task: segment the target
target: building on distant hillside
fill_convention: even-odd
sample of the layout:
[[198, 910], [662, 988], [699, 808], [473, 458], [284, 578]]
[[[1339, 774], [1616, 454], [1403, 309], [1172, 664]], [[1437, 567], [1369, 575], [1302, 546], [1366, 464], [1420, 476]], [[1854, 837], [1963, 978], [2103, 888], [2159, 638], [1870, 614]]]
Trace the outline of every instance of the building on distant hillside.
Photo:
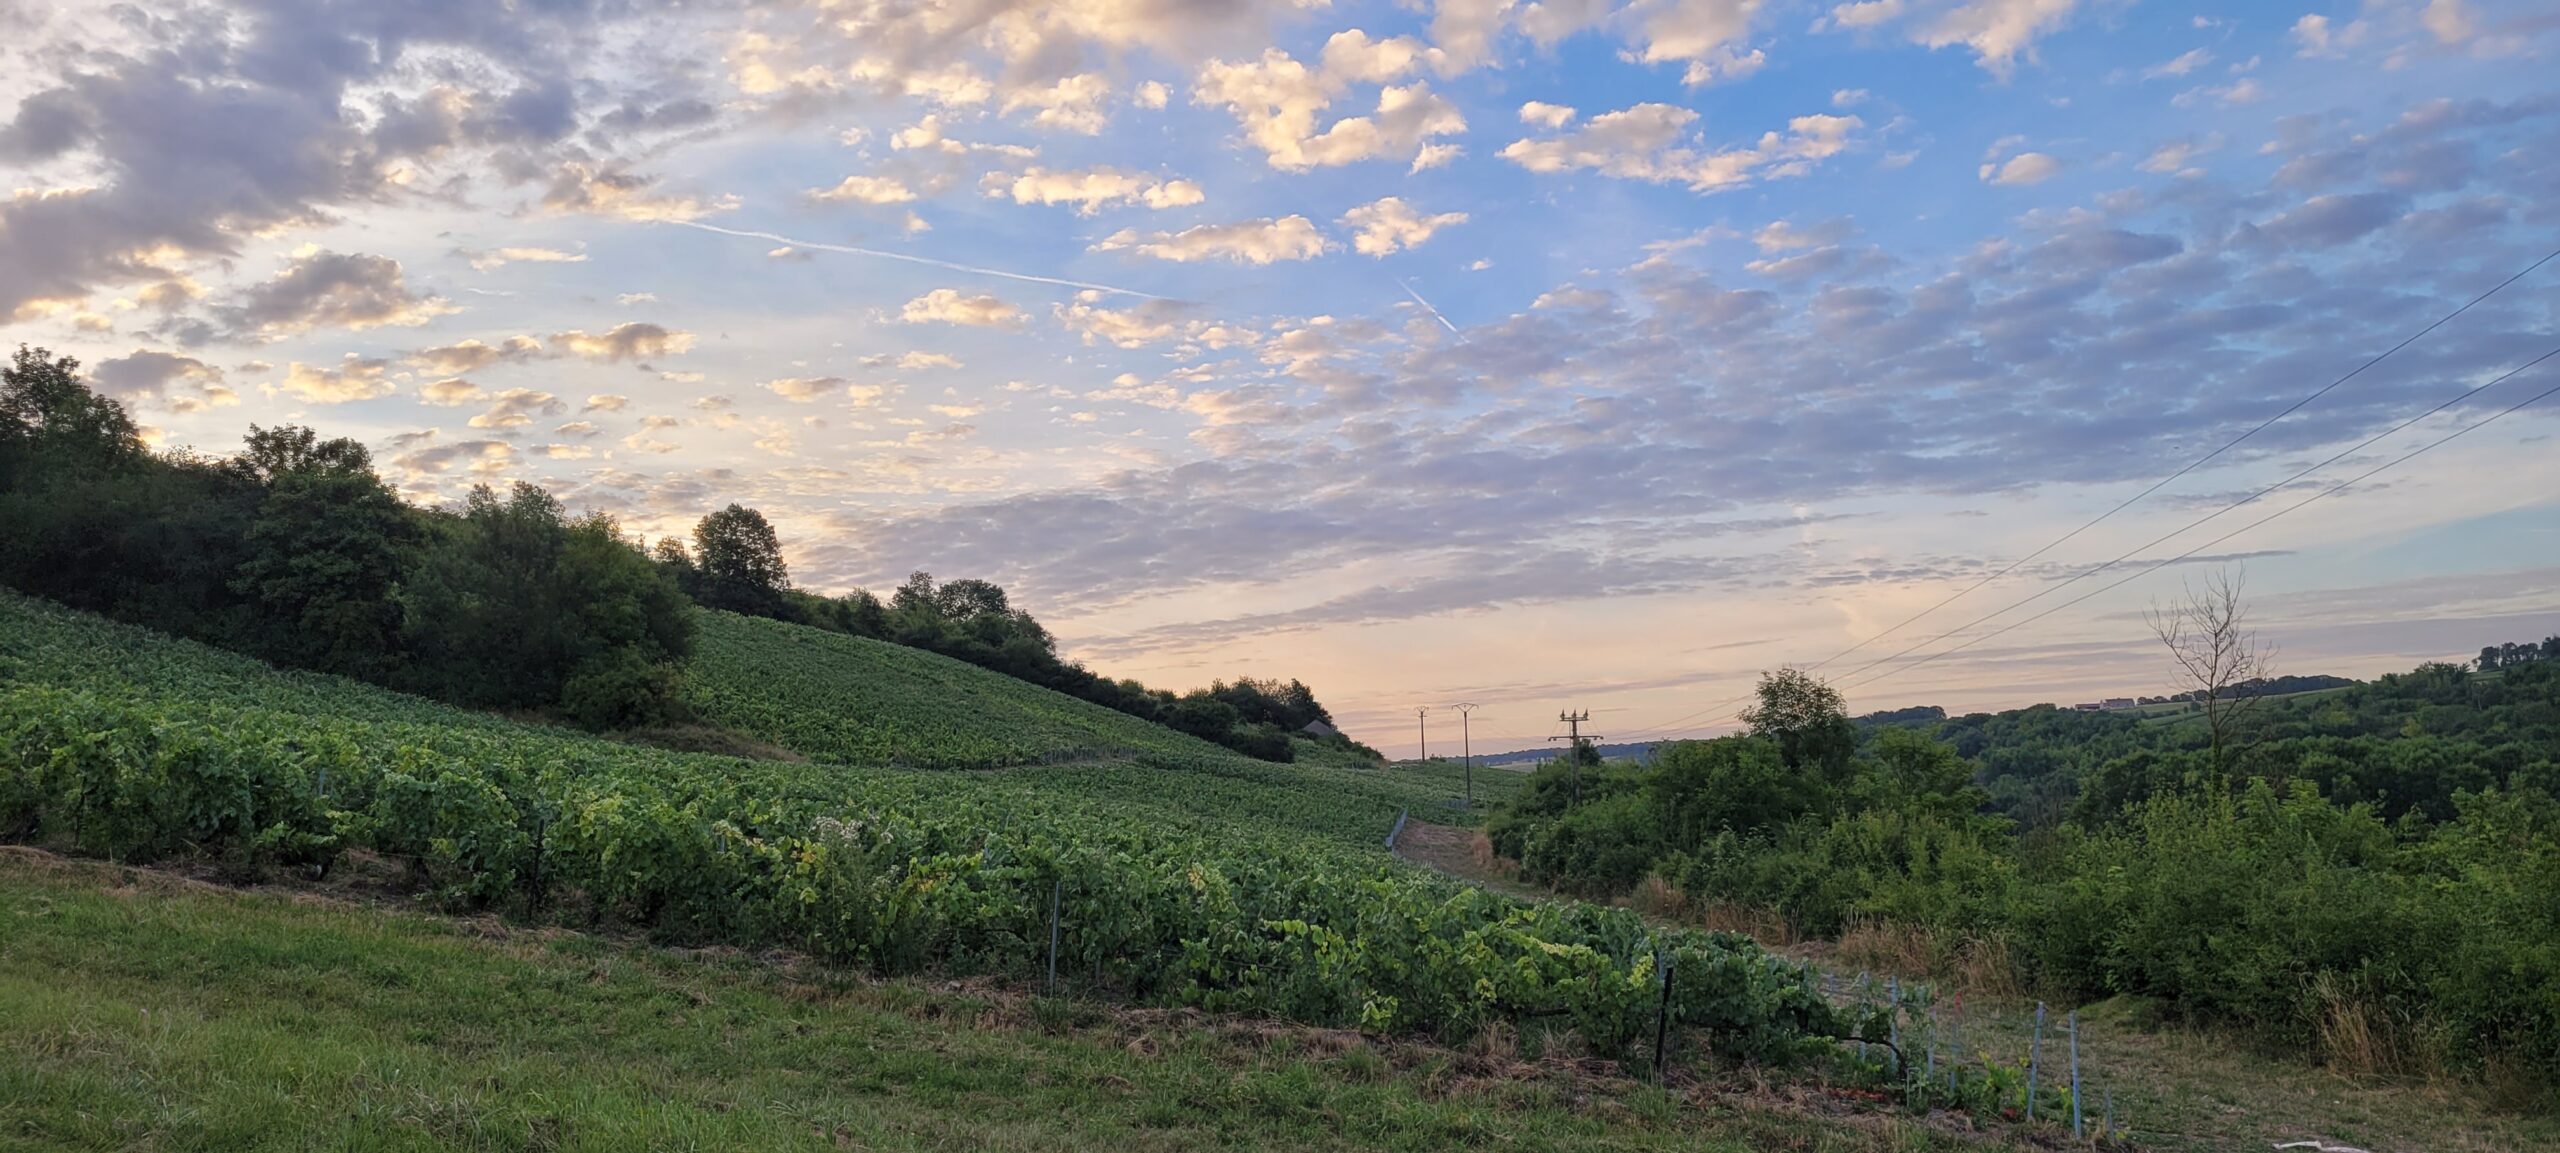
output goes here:
[[1310, 736], [1321, 739], [1339, 735], [1339, 730], [1320, 719], [1308, 722], [1300, 731]]
[[2105, 710], [2117, 710], [2130, 709], [2136, 707], [2137, 703], [2133, 698], [2106, 698], [2101, 703], [2101, 707]]

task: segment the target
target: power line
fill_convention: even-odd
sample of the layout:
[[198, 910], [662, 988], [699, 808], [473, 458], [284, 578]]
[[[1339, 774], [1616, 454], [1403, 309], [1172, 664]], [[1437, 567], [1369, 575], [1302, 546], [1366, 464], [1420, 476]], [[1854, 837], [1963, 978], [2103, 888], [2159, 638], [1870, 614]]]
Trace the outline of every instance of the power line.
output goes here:
[[2213, 460], [2436, 330], [2559, 256], [2560, 249], [2556, 249], [2476, 297], [2327, 384], [2096, 517], [1909, 618], [1864, 639], [1809, 667], [1817, 670], [1926, 617], [2041, 556]]
[[2128, 559], [2257, 500], [2510, 379], [2560, 354], [2558, 346], [2523, 364], [2439, 404], [2322, 461], [2240, 499], [2029, 596], [1929, 638], [1896, 653], [1871, 661], [1843, 675], [1844, 680], [1855, 678], [1876, 667], [1899, 659], [1969, 629], [2007, 614], [2104, 571]]
[[[2560, 249], [2555, 249], [2450, 312], [2351, 370], [2199, 458], [2089, 521], [2075, 528], [2043, 546], [1917, 613], [1877, 633], [1871, 635], [1808, 667], [1808, 671], [1822, 668], [1881, 639], [1925, 618], [1961, 598], [2001, 578], [2149, 496], [2249, 439], [2273, 424], [2297, 411], [2412, 344], [2556, 258], [2560, 258]], [[1653, 739], [1659, 735], [1676, 731], [1690, 722], [1747, 700], [1754, 694], [1746, 693], [1646, 730], [1637, 740]], [[2019, 607], [2037, 598], [2032, 597], [2007, 608], [1941, 634], [1922, 644], [1860, 667], [1846, 675], [1853, 678], [1878, 664], [1896, 659], [1920, 648]], [[2552, 355], [2548, 354], [2450, 401], [2399, 425], [2381, 435], [2387, 436], [2472, 394], [2500, 382]], [[2338, 459], [2333, 457], [2310, 470], [2306, 470], [2255, 495], [2178, 530], [2182, 533], [2270, 491]], [[2072, 581], [2044, 590], [2037, 597], [2049, 594], [2081, 578], [2076, 576]], [[2125, 558], [2119, 557], [2081, 576], [2091, 575]], [[2381, 437], [2363, 442], [2369, 444]]]
[[2443, 444], [2529, 406], [2560, 393], [2560, 384], [2470, 425], [2458, 429], [2394, 459], [2268, 515], [2106, 585], [2031, 616], [1899, 668], [1890, 669], [1862, 683], [1871, 684], [1989, 640], [2127, 584], [2220, 543], [2343, 490]]

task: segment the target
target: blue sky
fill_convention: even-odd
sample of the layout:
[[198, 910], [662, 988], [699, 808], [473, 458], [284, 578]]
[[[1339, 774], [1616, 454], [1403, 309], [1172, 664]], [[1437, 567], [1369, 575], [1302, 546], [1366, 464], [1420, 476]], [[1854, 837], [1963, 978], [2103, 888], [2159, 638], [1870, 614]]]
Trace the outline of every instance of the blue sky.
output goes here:
[[[1597, 708], [1616, 735], [1712, 730], [1758, 669], [1818, 662], [2001, 570], [2560, 246], [2560, 103], [2547, 81], [2559, 20], [2537, 3], [2429, 0], [2215, 6], [2034, 0], [1309, 3], [1290, 0], [999, 0], [769, 4], [232, 1], [196, 4], [20, 6], [1, 13], [0, 308], [13, 338], [77, 354], [168, 445], [224, 453], [251, 422], [299, 421], [366, 440], [387, 476], [421, 501], [523, 478], [657, 538], [732, 500], [767, 511], [810, 588], [884, 587], [916, 568], [1001, 581], [1096, 668], [1178, 688], [1237, 673], [1303, 676], [1356, 731], [1401, 750], [1414, 706], [1477, 700], [1479, 738], [1535, 742], [1559, 708]], [[1994, 707], [2168, 688], [2139, 613], [2209, 564], [2242, 564], [2286, 671], [2371, 673], [2560, 628], [2560, 469], [2550, 448], [2556, 399], [2118, 589], [1940, 659], [1919, 660], [2115, 578], [2114, 571], [1850, 680], [1856, 706]], [[2146, 501], [1839, 664], [1850, 669], [2021, 600], [2548, 351], [2560, 289], [2557, 261]], [[2162, 559], [2550, 386], [2534, 369], [2134, 562]]]

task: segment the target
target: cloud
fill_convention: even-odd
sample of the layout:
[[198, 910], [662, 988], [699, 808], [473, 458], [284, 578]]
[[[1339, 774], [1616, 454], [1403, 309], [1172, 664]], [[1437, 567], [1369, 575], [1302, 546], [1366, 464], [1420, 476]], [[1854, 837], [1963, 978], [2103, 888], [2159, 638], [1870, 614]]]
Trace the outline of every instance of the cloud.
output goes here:
[[1092, 245], [1094, 251], [1130, 251], [1159, 260], [1186, 262], [1219, 259], [1255, 265], [1312, 259], [1335, 247], [1304, 216], [1292, 215], [1275, 219], [1267, 218], [1198, 226], [1175, 233], [1122, 230]]
[[876, 205], [907, 203], [917, 199], [917, 193], [900, 179], [858, 174], [845, 176], [838, 184], [830, 188], [809, 190], [807, 194], [811, 199], [821, 201], [844, 201]]
[[2138, 166], [2141, 171], [2190, 177], [2202, 175], [2203, 170], [2192, 165], [2194, 160], [2219, 149], [2225, 141], [2217, 132], [2201, 140], [2189, 138], [2166, 143], [2153, 150]]
[[308, 249], [298, 254], [274, 277], [253, 287], [216, 311], [232, 339], [257, 341], [274, 340], [319, 328], [366, 329], [387, 326], [411, 327], [459, 310], [441, 298], [410, 292], [400, 262], [386, 257]]
[[2280, 247], [2298, 249], [2330, 248], [2356, 241], [2402, 218], [2408, 211], [2408, 198], [2390, 192], [2317, 195], [2261, 223], [2244, 226], [2244, 236], [2249, 240]]
[[1561, 128], [1576, 117], [1577, 111], [1573, 107], [1532, 100], [1522, 104], [1519, 110], [1519, 118], [1522, 123], [1541, 127], [1552, 130]]
[[536, 418], [560, 415], [565, 407], [553, 394], [522, 388], [511, 388], [495, 394], [489, 409], [470, 418], [468, 424], [471, 428], [492, 429], [515, 429], [531, 424]]
[[543, 247], [515, 247], [511, 246], [483, 251], [463, 250], [459, 252], [474, 270], [487, 271], [512, 263], [583, 263], [589, 258], [584, 254]]
[[420, 387], [419, 392], [420, 399], [425, 403], [438, 406], [456, 406], [481, 400], [487, 395], [480, 386], [466, 379], [458, 378], [447, 378], [434, 381]]
[[1056, 306], [1055, 312], [1062, 325], [1078, 334], [1088, 347], [1103, 342], [1126, 350], [1173, 338], [1184, 331], [1183, 316], [1188, 306], [1169, 301], [1146, 301], [1126, 310], [1102, 307], [1103, 295], [1088, 291], [1077, 295], [1072, 302]]
[[1354, 249], [1361, 254], [1380, 257], [1425, 243], [1441, 228], [1465, 223], [1470, 217], [1465, 212], [1450, 212], [1425, 216], [1399, 198], [1390, 196], [1349, 210], [1341, 221], [1355, 230]]
[[1693, 191], [1708, 192], [1743, 186], [1757, 180], [1800, 176], [1810, 171], [1813, 163], [1841, 153], [1862, 122], [1858, 117], [1818, 114], [1791, 118], [1787, 133], [1767, 132], [1753, 145], [1703, 153], [1689, 142], [1689, 126], [1699, 118], [1695, 111], [1666, 104], [1646, 103], [1592, 117], [1573, 130], [1553, 136], [1513, 141], [1499, 155], [1534, 173], [1552, 173], [1584, 169], [1619, 178], [1688, 185]]
[[[532, 45], [578, 43], [591, 34], [598, 9], [574, 4], [443, 13], [395, 5], [365, 5], [304, 13], [151, 10], [132, 20], [90, 20], [91, 9], [59, 9], [65, 20], [13, 26], [13, 42], [59, 69], [21, 68], [7, 98], [16, 114], [0, 125], [0, 156], [13, 166], [34, 166], [53, 186], [0, 199], [0, 318], [18, 315], [37, 302], [79, 300], [104, 285], [166, 280], [186, 262], [235, 259], [252, 239], [329, 220], [343, 210], [384, 203], [407, 186], [425, 187], [502, 151], [538, 172], [579, 122], [581, 91], [567, 75], [572, 52], [544, 53]], [[629, 77], [599, 76], [582, 89], [586, 97], [609, 102], [624, 95]], [[600, 126], [588, 145], [615, 145], [613, 130]], [[59, 6], [20, 6], [19, 11], [48, 14]]]
[[481, 439], [441, 444], [432, 444], [394, 455], [390, 462], [397, 471], [438, 476], [457, 466], [476, 476], [488, 476], [501, 473], [514, 463], [516, 449], [506, 441]]
[[1170, 99], [1170, 88], [1160, 81], [1148, 81], [1139, 85], [1133, 90], [1132, 102], [1140, 107], [1159, 110], [1167, 107]]
[[1837, 245], [1851, 234], [1853, 226], [1846, 217], [1823, 220], [1807, 227], [1800, 228], [1786, 220], [1775, 221], [1763, 226], [1752, 234], [1753, 243], [1762, 253], [1773, 253]]
[[1902, 22], [1908, 40], [1934, 49], [1958, 46], [1973, 49], [1979, 66], [2004, 80], [2012, 76], [2019, 58], [2033, 59], [2036, 42], [2066, 26], [2078, 5], [2077, 0], [1861, 0], [1836, 5], [1817, 27], [1858, 32]]
[[581, 330], [571, 330], [552, 334], [551, 339], [554, 346], [569, 354], [600, 363], [617, 363], [626, 359], [647, 359], [682, 354], [690, 348], [694, 339], [693, 334], [669, 329], [655, 323], [625, 322], [601, 334], [591, 335]]
[[2030, 151], [2017, 154], [2000, 163], [1985, 162], [1979, 169], [1979, 176], [1983, 182], [1996, 185], [2032, 185], [2048, 179], [2062, 171], [2060, 162], [2048, 154]]
[[1636, 37], [1643, 43], [1635, 58], [1647, 64], [1684, 63], [1683, 84], [1693, 87], [1747, 77], [1766, 64], [1765, 53], [1757, 49], [1744, 50], [1741, 46], [1762, 6], [1759, 0], [1660, 0], [1655, 3], [1630, 8]]
[[694, 196], [656, 193], [653, 179], [619, 171], [600, 171], [584, 163], [573, 162], [562, 165], [541, 199], [545, 208], [553, 212], [594, 214], [641, 222], [687, 222], [736, 208], [738, 201], [735, 196], [722, 196], [707, 201]]
[[99, 361], [90, 371], [89, 377], [104, 393], [128, 401], [158, 400], [167, 396], [172, 385], [186, 383], [202, 388], [221, 383], [225, 377], [222, 370], [199, 359], [158, 351], [137, 349], [128, 355]]
[[346, 355], [337, 368], [322, 368], [296, 361], [289, 364], [286, 378], [280, 386], [281, 391], [312, 404], [334, 404], [373, 399], [389, 395], [397, 387], [386, 378], [388, 360], [363, 358], [351, 353]]
[[[1247, 141], [1262, 151], [1271, 167], [1292, 171], [1349, 164], [1376, 158], [1419, 157], [1421, 150], [1435, 138], [1463, 133], [1467, 124], [1456, 106], [1419, 81], [1401, 86], [1389, 83], [1410, 73], [1428, 57], [1427, 47], [1407, 36], [1376, 41], [1355, 28], [1334, 35], [1322, 49], [1320, 66], [1312, 69], [1279, 48], [1267, 48], [1259, 59], [1239, 62], [1211, 61], [1194, 81], [1194, 102], [1228, 109], [1244, 130]], [[1380, 84], [1374, 113], [1338, 119], [1319, 129], [1320, 116], [1357, 84]]]
[[956, 289], [939, 288], [910, 300], [902, 308], [900, 318], [905, 324], [942, 323], [982, 327], [1021, 328], [1027, 319], [1020, 308], [991, 294], [964, 295]]
[[415, 350], [403, 357], [407, 363], [434, 373], [455, 375], [477, 371], [499, 363], [518, 363], [532, 360], [545, 354], [541, 342], [529, 335], [510, 336], [494, 347], [473, 337], [451, 345]]
[[591, 412], [595, 411], [618, 412], [624, 410], [629, 405], [629, 397], [612, 394], [590, 394], [581, 408], [581, 412]]
[[1098, 134], [1108, 121], [1107, 102], [1112, 90], [1109, 77], [1101, 73], [1084, 73], [1063, 77], [1042, 86], [1017, 87], [1005, 93], [998, 108], [1003, 115], [1011, 115], [1028, 110], [1032, 112], [1031, 121], [1035, 126], [1090, 135]]
[[2211, 51], [2196, 47], [2170, 60], [2142, 70], [2141, 76], [2146, 80], [2167, 77], [2183, 77], [2211, 63], [2215, 58]]
[[841, 377], [817, 377], [813, 378], [782, 378], [766, 382], [763, 387], [786, 400], [796, 403], [812, 403], [829, 395], [841, 392], [850, 383]]
[[983, 182], [989, 197], [1009, 195], [1016, 204], [1075, 204], [1080, 215], [1091, 216], [1106, 207], [1138, 203], [1157, 210], [1201, 204], [1206, 197], [1199, 186], [1190, 180], [1161, 178], [1102, 166], [1084, 170], [1058, 171], [1033, 166], [1017, 174], [989, 173]]
[[2334, 27], [2327, 16], [2315, 13], [2301, 16], [2290, 29], [2288, 36], [2297, 46], [2298, 54], [2305, 57], [2341, 57], [2347, 50], [2363, 43], [2370, 32], [2370, 25], [2362, 19], [2352, 21], [2342, 27]]

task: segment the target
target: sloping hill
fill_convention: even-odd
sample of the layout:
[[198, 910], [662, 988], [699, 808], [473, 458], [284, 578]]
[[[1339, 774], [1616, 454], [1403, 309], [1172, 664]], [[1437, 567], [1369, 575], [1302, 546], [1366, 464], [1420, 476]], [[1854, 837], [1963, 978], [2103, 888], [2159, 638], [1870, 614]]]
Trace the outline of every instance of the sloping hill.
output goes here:
[[[590, 766], [657, 780], [802, 781], [791, 792], [818, 790], [858, 805], [931, 797], [941, 809], [1056, 800], [1107, 803], [1113, 824], [1167, 834], [1211, 828], [1318, 839], [1347, 847], [1376, 848], [1401, 811], [1439, 808], [1456, 790], [1449, 773], [1322, 763], [1280, 765], [1254, 761], [1205, 742], [935, 654], [729, 614], [708, 614], [704, 647], [726, 653], [709, 667], [735, 687], [738, 715], [775, 722], [755, 734], [832, 761], [831, 748], [807, 735], [863, 731], [864, 724], [901, 735], [927, 764], [966, 763], [934, 744], [935, 735], [984, 748], [1008, 741], [1005, 723], [1021, 723], [1032, 734], [1010, 744], [1038, 764], [997, 774], [920, 772], [879, 763], [794, 766], [640, 747], [572, 730], [466, 710], [337, 677], [276, 669], [260, 661], [0, 590], [0, 685], [73, 690], [90, 699], [147, 705], [184, 718], [271, 729], [279, 740], [306, 743], [334, 733], [387, 757], [403, 747], [536, 766]], [[788, 712], [758, 706], [743, 690], [761, 680], [807, 697], [805, 725], [785, 728]], [[798, 673], [761, 673], [751, 643], [772, 643]], [[829, 702], [857, 702], [856, 721], [832, 718]], [[1497, 796], [1480, 779], [1479, 798]], [[978, 701], [974, 713], [951, 702]], [[1095, 759], [1072, 760], [1079, 748]]]
[[309, 874], [352, 859], [395, 865], [410, 885], [442, 904], [615, 924], [677, 941], [785, 948], [871, 971], [1030, 976], [1059, 965], [1097, 989], [1137, 1000], [1400, 1032], [1464, 1033], [1496, 1020], [1514, 1027], [1569, 1011], [1583, 1035], [1622, 1048], [1660, 1014], [1654, 1002], [1611, 992], [1643, 988], [1659, 965], [1696, 967], [1668, 1012], [1724, 1021], [1732, 1003], [1752, 1006], [1751, 1020], [1703, 1038], [1725, 1056], [1769, 1055], [1850, 1027], [1793, 966], [1715, 934], [1648, 932], [1623, 909], [1506, 905], [1395, 862], [1383, 850], [1385, 797], [1289, 767], [1203, 758], [1024, 774], [915, 771], [679, 754], [469, 713], [331, 678], [281, 676], [241, 657], [13, 596], [0, 596], [0, 829], [44, 847], [141, 864], [166, 859], [212, 863], [235, 875]]
[[925, 768], [987, 768], [1156, 753], [1187, 757], [1234, 757], [1226, 749], [1150, 722], [929, 651], [767, 619], [707, 609], [700, 614], [697, 650], [687, 668], [686, 700], [706, 720], [821, 760], [852, 764], [893, 764]]

